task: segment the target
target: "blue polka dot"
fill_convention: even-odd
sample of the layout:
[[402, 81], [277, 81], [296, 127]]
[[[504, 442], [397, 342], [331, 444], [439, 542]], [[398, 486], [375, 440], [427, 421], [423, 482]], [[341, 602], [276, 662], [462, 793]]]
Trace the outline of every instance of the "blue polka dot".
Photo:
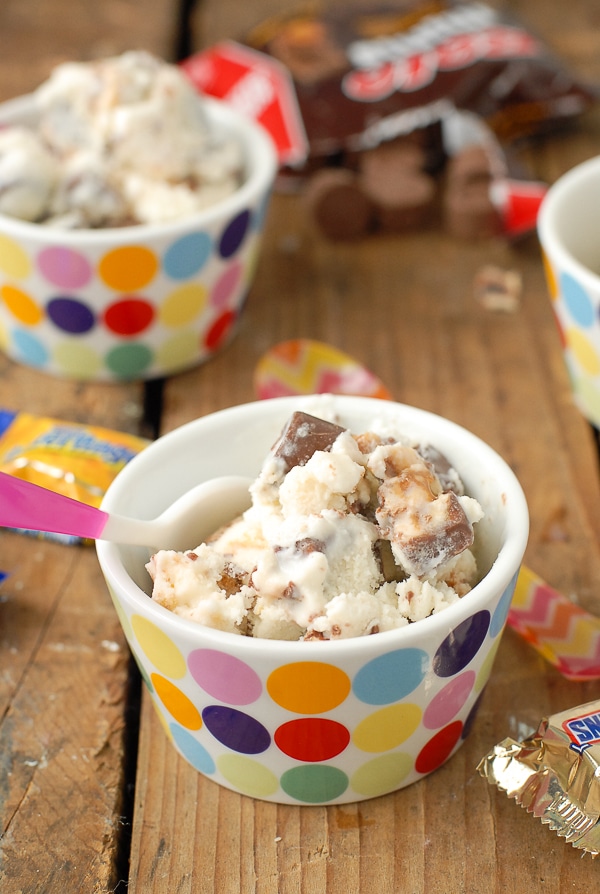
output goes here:
[[490, 636], [493, 638], [499, 634], [503, 628], [508, 614], [518, 575], [517, 571], [507, 586], [493, 614], [490, 625]]
[[569, 273], [562, 273], [560, 276], [560, 286], [565, 303], [572, 318], [579, 325], [586, 328], [592, 326], [594, 322], [594, 305], [588, 294], [576, 280]]
[[255, 230], [260, 231], [264, 225], [266, 214], [270, 204], [271, 196], [271, 191], [268, 191], [264, 197], [258, 209], [257, 209], [254, 221], [254, 226]]
[[199, 272], [211, 255], [212, 247], [211, 237], [206, 233], [201, 232], [189, 234], [179, 239], [170, 246], [165, 254], [163, 262], [164, 271], [172, 278], [178, 280], [183, 280]]
[[95, 319], [93, 311], [84, 303], [74, 298], [60, 296], [50, 300], [47, 306], [48, 316], [59, 329], [72, 334], [81, 334], [89, 331], [95, 326]]
[[354, 694], [364, 703], [376, 705], [390, 704], [403, 698], [416, 689], [423, 679], [429, 666], [429, 657], [426, 652], [415, 648], [407, 648], [384, 654], [364, 665], [354, 678], [353, 687]]
[[224, 258], [229, 258], [239, 249], [244, 239], [250, 224], [250, 210], [245, 210], [231, 220], [222, 233], [219, 243], [219, 254]]
[[169, 727], [175, 743], [182, 754], [197, 770], [205, 774], [213, 774], [216, 768], [213, 759], [203, 746], [184, 728], [177, 724], [171, 723]]
[[461, 623], [447, 636], [438, 649], [433, 660], [433, 669], [436, 675], [442, 677], [450, 677], [466, 667], [479, 650], [485, 638], [490, 625], [490, 613], [486, 610], [482, 610]]
[[227, 747], [237, 752], [245, 754], [256, 754], [264, 752], [270, 746], [271, 740], [269, 732], [259, 721], [247, 714], [231, 707], [219, 705], [211, 705], [204, 708], [202, 712], [202, 718], [208, 731], [220, 742]]
[[15, 350], [23, 362], [39, 367], [44, 366], [48, 361], [49, 355], [45, 346], [35, 337], [28, 332], [18, 329], [13, 331], [12, 336]]

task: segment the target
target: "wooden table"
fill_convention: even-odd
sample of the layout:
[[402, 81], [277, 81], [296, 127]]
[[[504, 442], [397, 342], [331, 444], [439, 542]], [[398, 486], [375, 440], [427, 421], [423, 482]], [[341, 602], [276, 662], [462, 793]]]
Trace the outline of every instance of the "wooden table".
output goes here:
[[[1, 532], [0, 569], [9, 575], [0, 587], [0, 890], [9, 894], [40, 892], [195, 892], [278, 894], [368, 894], [513, 894], [596, 890], [599, 868], [483, 781], [476, 771], [478, 760], [500, 739], [529, 732], [542, 716], [599, 697], [600, 683], [569, 683], [508, 629], [471, 735], [454, 757], [436, 773], [396, 794], [344, 807], [289, 807], [254, 801], [221, 788], [196, 773], [176, 755], [143, 695], [91, 548], [70, 547]], [[600, 480], [594, 434], [574, 408], [545, 288], [538, 244], [533, 236], [515, 247], [500, 239], [467, 245], [437, 232], [375, 237], [353, 245], [328, 243], [310, 229], [295, 196], [276, 195], [270, 210], [263, 251], [241, 329], [234, 342], [212, 362], [157, 386], [81, 384], [48, 378], [0, 357], [0, 406], [155, 436], [203, 414], [253, 398], [252, 370], [266, 348], [286, 338], [311, 337], [334, 344], [368, 364], [400, 400], [443, 414], [481, 435], [511, 463], [524, 486], [531, 510], [531, 537], [525, 561], [557, 588], [591, 610], [600, 613]], [[139, 45], [169, 58], [241, 32], [268, 13], [295, 4], [272, 0], [213, 0], [182, 4], [181, 22], [173, 2], [34, 0], [5, 0], [0, 8], [0, 95], [2, 99], [31, 90], [61, 58], [91, 58]], [[578, 74], [600, 82], [600, 10], [596, 0], [571, 0], [566, 16], [563, 0], [513, 0], [507, 5], [538, 31]], [[600, 114], [594, 109], [572, 132], [549, 138], [522, 153], [534, 174], [549, 181], [600, 149]], [[519, 312], [503, 315], [486, 310], [473, 298], [473, 279], [483, 264], [520, 271], [525, 286]]]

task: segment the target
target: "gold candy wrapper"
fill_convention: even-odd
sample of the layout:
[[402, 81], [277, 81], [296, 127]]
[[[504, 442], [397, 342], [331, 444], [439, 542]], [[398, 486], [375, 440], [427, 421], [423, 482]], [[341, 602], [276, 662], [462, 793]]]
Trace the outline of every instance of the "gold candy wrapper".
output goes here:
[[[149, 443], [146, 439], [133, 435], [98, 426], [92, 426], [0, 408], [0, 471], [44, 487], [98, 508], [112, 481], [125, 464]], [[71, 544], [86, 542], [72, 535], [50, 534], [20, 529], [21, 533]]]
[[600, 852], [600, 701], [596, 701], [544, 718], [533, 735], [521, 742], [506, 738], [481, 760], [478, 766], [480, 774], [548, 826], [571, 845], [595, 856]]

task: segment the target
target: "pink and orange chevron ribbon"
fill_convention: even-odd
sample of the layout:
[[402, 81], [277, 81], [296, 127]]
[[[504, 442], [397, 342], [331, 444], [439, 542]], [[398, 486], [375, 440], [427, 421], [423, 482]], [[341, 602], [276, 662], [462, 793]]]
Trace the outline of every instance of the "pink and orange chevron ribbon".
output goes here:
[[520, 571], [507, 623], [529, 643], [566, 678], [576, 681], [582, 681], [600, 678], [600, 619], [572, 602], [565, 596], [552, 588], [525, 566]]

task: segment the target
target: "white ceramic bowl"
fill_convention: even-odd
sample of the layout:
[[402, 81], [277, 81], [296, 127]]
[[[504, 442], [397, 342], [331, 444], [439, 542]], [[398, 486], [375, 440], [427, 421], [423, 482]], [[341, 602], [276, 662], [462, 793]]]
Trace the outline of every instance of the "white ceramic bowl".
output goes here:
[[211, 477], [231, 473], [255, 476], [288, 417], [298, 408], [319, 415], [319, 406], [335, 407], [341, 424], [358, 433], [370, 429], [376, 419], [391, 419], [412, 435], [437, 446], [460, 471], [469, 493], [479, 499], [487, 514], [478, 526], [477, 555], [484, 577], [468, 595], [438, 614], [398, 630], [340, 641], [290, 642], [252, 639], [207, 628], [178, 617], [149, 599], [151, 583], [144, 566], [148, 551], [98, 541], [98, 557], [125, 633], [168, 736], [187, 761], [216, 782], [243, 794], [280, 803], [306, 804], [355, 802], [401, 788], [435, 770], [451, 756], [468, 734], [500, 640], [528, 535], [528, 512], [523, 492], [510, 468], [488, 445], [453, 423], [412, 407], [370, 398], [329, 396], [280, 398], [230, 408], [192, 422], [155, 441], [124, 468], [109, 489], [102, 508], [145, 518], [153, 517], [193, 485]]
[[[141, 380], [165, 376], [196, 365], [209, 358], [233, 336], [254, 273], [266, 210], [277, 167], [276, 153], [270, 138], [262, 128], [224, 103], [203, 98], [211, 124], [240, 138], [247, 162], [246, 179], [238, 191], [217, 204], [182, 220], [165, 224], [86, 230], [61, 230], [0, 215], [0, 347], [16, 361], [59, 376], [96, 381]], [[33, 97], [25, 96], [0, 105], [0, 125], [34, 123]]]
[[538, 216], [538, 231], [544, 257], [546, 276], [553, 309], [561, 337], [566, 365], [569, 373], [575, 401], [586, 418], [596, 427], [600, 425], [600, 155], [576, 166], [557, 180], [546, 194]]

